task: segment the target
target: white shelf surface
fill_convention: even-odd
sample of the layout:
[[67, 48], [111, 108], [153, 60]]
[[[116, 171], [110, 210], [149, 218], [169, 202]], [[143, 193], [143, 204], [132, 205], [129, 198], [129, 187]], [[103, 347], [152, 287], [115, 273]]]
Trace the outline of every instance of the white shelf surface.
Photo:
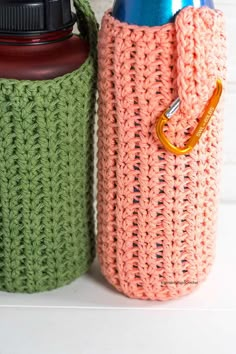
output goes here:
[[89, 273], [70, 285], [60, 289], [46, 293], [30, 295], [0, 293], [0, 354], [134, 354], [150, 354], [154, 353], [167, 354], [197, 354], [202, 353], [231, 354], [235, 353], [236, 320], [236, 233], [235, 228], [236, 204], [221, 204], [219, 230], [217, 244], [217, 255], [213, 269], [207, 281], [203, 284], [192, 294], [177, 300], [166, 302], [158, 302], [131, 300], [111, 288], [100, 274], [96, 262]]

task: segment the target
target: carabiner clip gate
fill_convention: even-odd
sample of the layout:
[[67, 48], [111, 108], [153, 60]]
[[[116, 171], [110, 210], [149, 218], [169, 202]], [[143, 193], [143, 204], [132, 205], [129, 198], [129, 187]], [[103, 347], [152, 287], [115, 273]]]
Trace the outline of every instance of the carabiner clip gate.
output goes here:
[[157, 119], [156, 126], [156, 134], [158, 138], [166, 149], [172, 153], [178, 155], [184, 155], [190, 153], [199, 141], [214, 113], [216, 109], [222, 94], [223, 88], [222, 81], [218, 78], [216, 82], [216, 87], [212, 96], [208, 103], [204, 112], [199, 122], [190, 139], [186, 143], [185, 147], [181, 148], [174, 145], [169, 141], [164, 132], [163, 129], [165, 125], [169, 120], [179, 109], [181, 102], [180, 98], [177, 98], [167, 110], [163, 113], [161, 117]]

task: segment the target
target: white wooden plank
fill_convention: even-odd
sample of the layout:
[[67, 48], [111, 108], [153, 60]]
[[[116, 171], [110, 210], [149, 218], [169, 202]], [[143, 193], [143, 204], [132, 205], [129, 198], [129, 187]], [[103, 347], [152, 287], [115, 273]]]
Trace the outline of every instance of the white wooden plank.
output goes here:
[[234, 104], [236, 104], [236, 93], [232, 93], [228, 92], [226, 96], [225, 102], [224, 123], [224, 148], [226, 159], [228, 155], [232, 161], [236, 162], [236, 154], [232, 154], [233, 150], [235, 153], [236, 130], [236, 122], [234, 110]]
[[0, 354], [145, 354], [212, 354], [235, 354], [235, 313], [228, 311], [202, 311], [186, 310], [176, 311], [120, 310], [106, 310], [92, 311], [88, 310], [44, 309], [5, 309], [0, 311]]
[[[236, 202], [236, 164], [231, 162], [230, 158], [228, 158], [228, 162], [224, 165], [222, 182], [222, 186], [221, 191], [222, 191], [221, 196], [221, 200], [225, 202]], [[235, 205], [235, 216], [236, 214], [236, 203]]]

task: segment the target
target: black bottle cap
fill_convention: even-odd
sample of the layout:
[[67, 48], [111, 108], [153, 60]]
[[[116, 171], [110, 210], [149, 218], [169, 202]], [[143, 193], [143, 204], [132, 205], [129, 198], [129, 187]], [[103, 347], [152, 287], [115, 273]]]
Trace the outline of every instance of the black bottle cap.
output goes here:
[[45, 33], [60, 30], [73, 26], [76, 20], [76, 16], [71, 11], [71, 7], [70, 0], [0, 0], [0, 33], [5, 34], [12, 34], [16, 35], [21, 34], [38, 33], [36, 32]]

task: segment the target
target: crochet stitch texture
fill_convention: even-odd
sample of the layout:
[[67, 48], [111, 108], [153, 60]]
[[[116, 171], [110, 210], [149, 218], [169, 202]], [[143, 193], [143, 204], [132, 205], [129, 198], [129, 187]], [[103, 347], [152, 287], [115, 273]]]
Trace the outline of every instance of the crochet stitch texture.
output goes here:
[[215, 11], [205, 7], [198, 9], [189, 7], [182, 10], [178, 15], [175, 22], [159, 27], [140, 27], [126, 24], [114, 19], [108, 11], [104, 16], [99, 37], [99, 67], [98, 198], [98, 253], [102, 271], [111, 284], [129, 297], [156, 300], [167, 300], [187, 294], [197, 287], [206, 277], [212, 265], [214, 256], [219, 182], [222, 144], [222, 100], [201, 141], [189, 155], [176, 156], [166, 151], [155, 136], [154, 129], [156, 120], [179, 95], [181, 102], [181, 109], [170, 121], [166, 128], [166, 133], [172, 143], [182, 147], [190, 135], [214, 90], [217, 78], [225, 79], [226, 66], [225, 62], [226, 44], [223, 15], [220, 11]]
[[88, 37], [91, 49], [89, 57], [79, 70], [53, 80], [35, 81], [0, 80], [0, 289], [12, 292], [33, 292], [49, 290], [68, 283], [87, 271], [94, 257], [95, 245], [94, 241], [93, 180], [93, 133], [96, 79], [96, 56], [97, 24], [87, 0], [76, 0], [75, 5], [78, 15], [81, 36]]

